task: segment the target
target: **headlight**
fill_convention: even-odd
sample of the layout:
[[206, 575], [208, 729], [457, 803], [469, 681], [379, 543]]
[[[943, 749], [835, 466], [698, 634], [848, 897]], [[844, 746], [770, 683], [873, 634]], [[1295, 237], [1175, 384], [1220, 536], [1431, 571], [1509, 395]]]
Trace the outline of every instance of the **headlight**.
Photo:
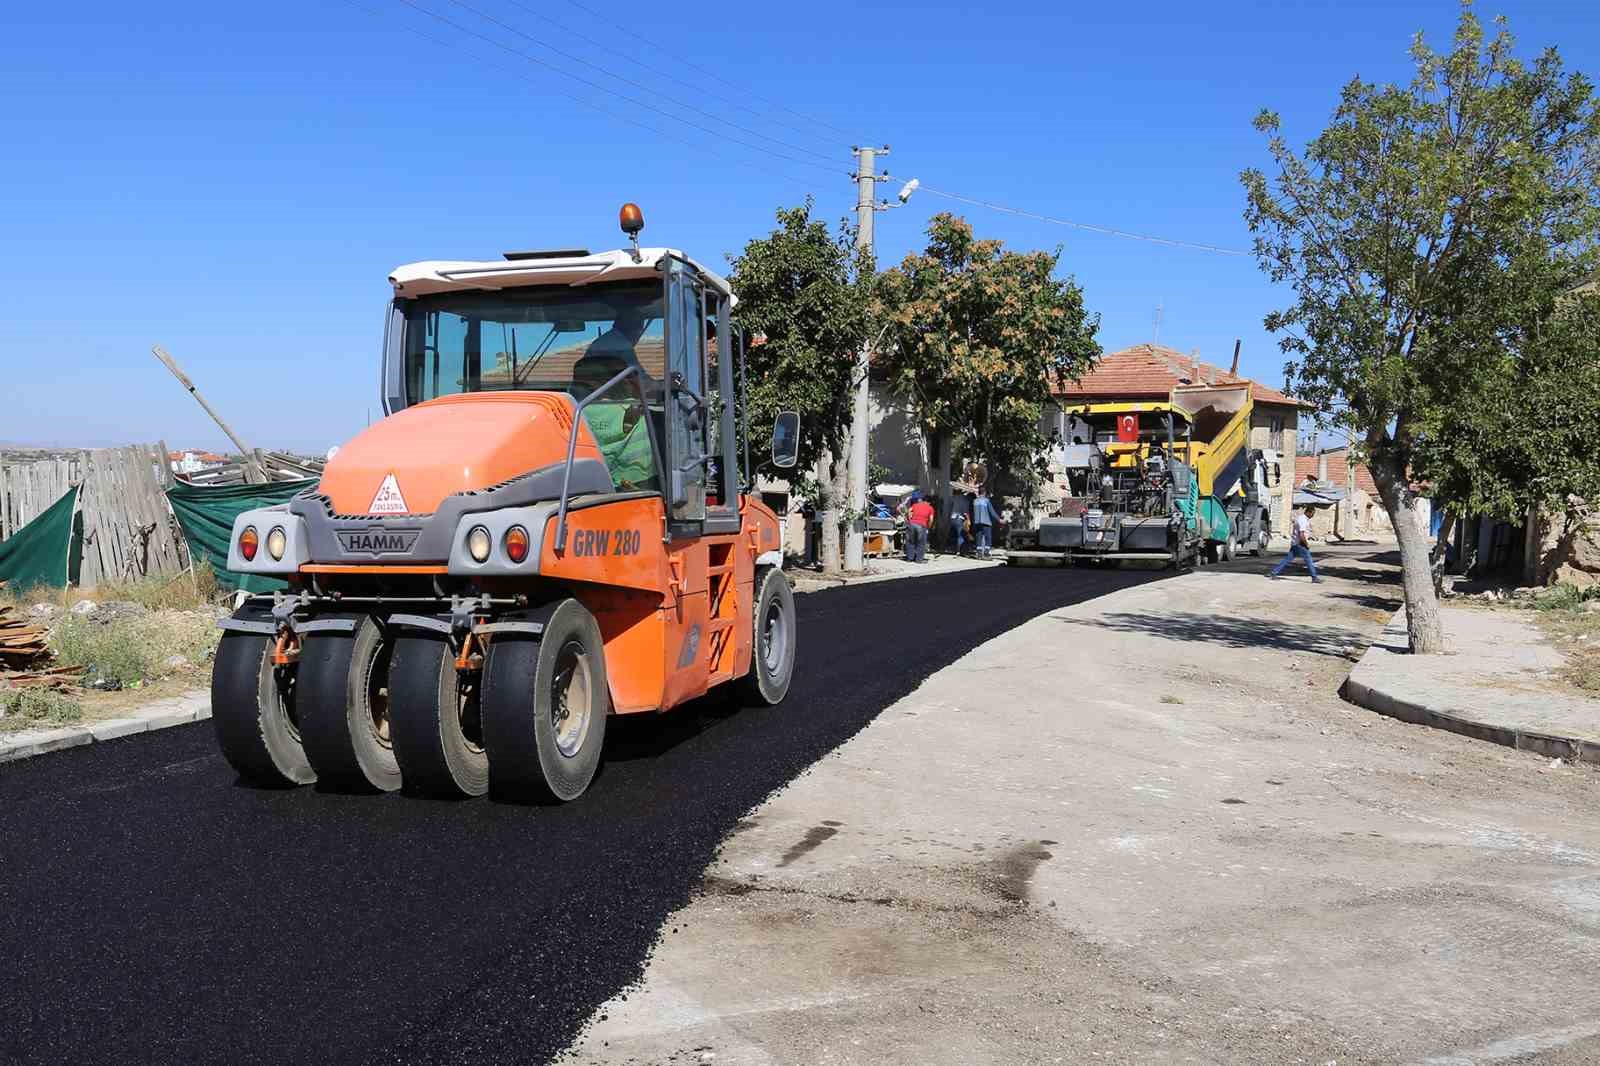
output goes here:
[[257, 553], [259, 541], [257, 530], [252, 526], [247, 526], [240, 535], [238, 545], [241, 554], [246, 561], [253, 561]]
[[286, 536], [284, 528], [276, 525], [269, 533], [266, 540], [267, 551], [274, 561], [278, 561], [282, 559], [286, 549]]
[[472, 528], [469, 532], [467, 538], [467, 545], [468, 551], [473, 560], [480, 563], [485, 562], [489, 557], [492, 545], [492, 539], [486, 527], [480, 525]]
[[504, 546], [506, 554], [513, 563], [521, 563], [527, 558], [529, 550], [529, 538], [527, 530], [519, 525], [510, 527], [506, 533], [504, 539]]

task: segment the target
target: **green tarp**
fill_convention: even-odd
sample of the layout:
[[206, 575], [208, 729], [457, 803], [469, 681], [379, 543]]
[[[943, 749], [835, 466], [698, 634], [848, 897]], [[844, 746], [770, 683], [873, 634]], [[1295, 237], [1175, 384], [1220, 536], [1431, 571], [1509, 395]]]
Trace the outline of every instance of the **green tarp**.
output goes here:
[[75, 511], [80, 487], [74, 486], [52, 505], [0, 544], [0, 581], [6, 582], [14, 592], [40, 585], [64, 587], [77, 577], [74, 564], [81, 553], [81, 524], [75, 522]]
[[281, 504], [317, 483], [314, 478], [293, 481], [251, 485], [199, 486], [179, 482], [167, 491], [167, 496], [180, 524], [194, 561], [207, 560], [221, 585], [250, 592], [278, 590], [288, 587], [283, 581], [258, 575], [231, 574], [226, 568], [234, 520], [242, 512], [254, 508]]

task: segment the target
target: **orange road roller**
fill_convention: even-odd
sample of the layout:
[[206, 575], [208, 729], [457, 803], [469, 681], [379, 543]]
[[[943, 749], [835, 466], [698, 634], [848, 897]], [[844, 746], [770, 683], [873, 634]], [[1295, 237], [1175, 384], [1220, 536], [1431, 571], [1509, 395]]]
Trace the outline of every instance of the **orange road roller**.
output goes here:
[[[383, 357], [383, 419], [334, 452], [318, 485], [281, 506], [245, 511], [233, 524], [228, 570], [282, 579], [287, 589], [249, 596], [225, 621], [212, 677], [213, 720], [222, 753], [245, 780], [269, 787], [319, 782], [334, 789], [560, 802], [581, 796], [597, 772], [609, 717], [663, 712], [720, 686], [735, 685], [754, 703], [776, 704], [786, 697], [798, 635], [776, 515], [753, 496], [748, 424], [740, 426], [743, 351], [729, 320], [734, 298], [727, 281], [676, 250], [639, 247], [640, 212], [630, 203], [620, 216], [631, 247], [595, 254], [582, 250], [507, 252], [501, 261], [420, 261], [394, 270]], [[793, 466], [798, 442], [798, 416], [779, 414], [764, 465]]]

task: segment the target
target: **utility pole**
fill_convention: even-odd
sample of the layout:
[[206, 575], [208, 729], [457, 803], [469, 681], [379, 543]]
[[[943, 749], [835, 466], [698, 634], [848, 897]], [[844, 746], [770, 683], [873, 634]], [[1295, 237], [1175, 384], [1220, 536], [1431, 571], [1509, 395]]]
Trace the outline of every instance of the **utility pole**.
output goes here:
[[[843, 564], [846, 571], [861, 571], [864, 567], [864, 542], [868, 487], [869, 381], [872, 343], [865, 339], [857, 357], [847, 474], [848, 511], [851, 517], [847, 527]], [[857, 248], [871, 260], [874, 252], [874, 217], [877, 209], [875, 192], [876, 182], [882, 179], [874, 172], [878, 154], [888, 154], [888, 146], [880, 148], [859, 147], [854, 150], [857, 157], [858, 215]], [[832, 532], [824, 529], [825, 536]]]
[[257, 454], [243, 442], [203, 397], [198, 392], [196, 387], [170, 354], [159, 344], [152, 348], [153, 353], [162, 362], [231, 440], [241, 454], [242, 460], [241, 466], [246, 483], [264, 483], [269, 480]]

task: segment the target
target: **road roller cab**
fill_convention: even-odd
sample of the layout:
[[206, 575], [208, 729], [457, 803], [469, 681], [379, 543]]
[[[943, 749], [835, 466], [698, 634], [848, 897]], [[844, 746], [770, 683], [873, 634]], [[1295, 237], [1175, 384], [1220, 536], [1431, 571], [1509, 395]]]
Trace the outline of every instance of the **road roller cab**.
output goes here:
[[[484, 793], [563, 801], [581, 794], [596, 772], [609, 716], [665, 711], [718, 686], [734, 684], [756, 703], [782, 700], [794, 665], [795, 625], [776, 515], [744, 491], [752, 475], [748, 427], [737, 425], [744, 350], [729, 322], [734, 298], [725, 280], [676, 250], [638, 248], [642, 217], [628, 204], [621, 221], [634, 246], [618, 251], [511, 252], [499, 261], [428, 261], [394, 271], [382, 370], [385, 418], [335, 451], [318, 486], [279, 507], [247, 511], [234, 524], [228, 569], [280, 578], [286, 590], [252, 596], [226, 621], [213, 675], [213, 718], [224, 754], [251, 781], [462, 796]], [[793, 465], [797, 418], [782, 415], [768, 462]]]

